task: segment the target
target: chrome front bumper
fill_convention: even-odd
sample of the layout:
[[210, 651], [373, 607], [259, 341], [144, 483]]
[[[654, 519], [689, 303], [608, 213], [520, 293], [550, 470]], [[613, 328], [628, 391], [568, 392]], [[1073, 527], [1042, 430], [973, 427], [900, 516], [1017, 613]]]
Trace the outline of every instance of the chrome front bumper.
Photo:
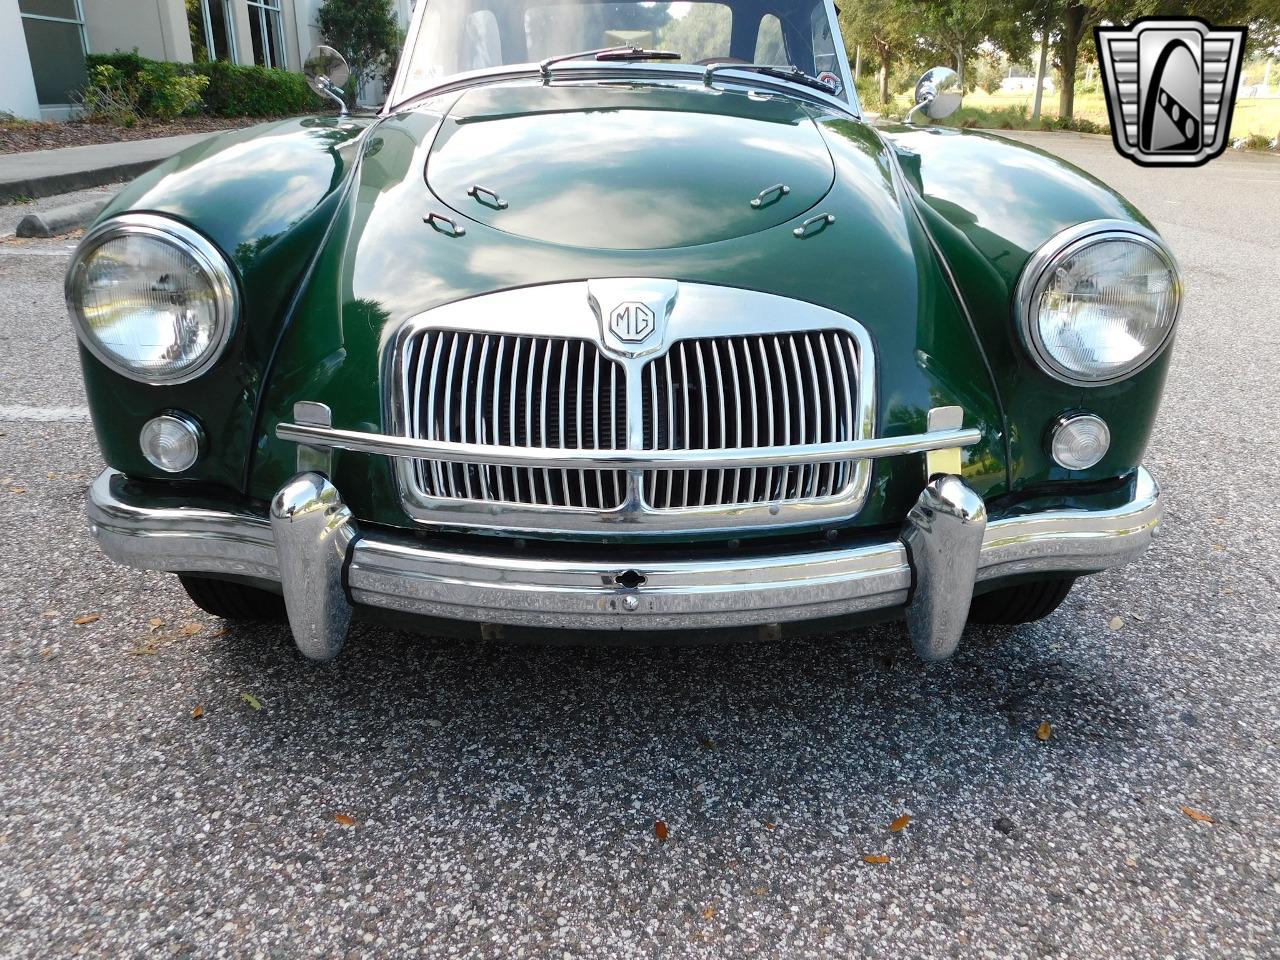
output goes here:
[[917, 652], [931, 660], [954, 652], [976, 583], [1023, 574], [1057, 575], [1095, 572], [1135, 559], [1148, 545], [1161, 516], [1158, 486], [1147, 471], [1139, 468], [1122, 503], [1095, 510], [1046, 510], [988, 520], [982, 499], [955, 476], [940, 476], [926, 486], [898, 538], [851, 546], [814, 547], [767, 555], [730, 554], [697, 560], [648, 560], [653, 551], [582, 545], [582, 559], [485, 551], [482, 545], [429, 545], [417, 538], [361, 529], [332, 484], [318, 473], [299, 473], [276, 496], [269, 515], [185, 503], [164, 504], [111, 469], [91, 486], [88, 508], [91, 531], [111, 559], [141, 569], [224, 575], [281, 587], [296, 642], [309, 658], [328, 659], [339, 653], [356, 604], [430, 617], [493, 624], [585, 630], [671, 630], [776, 624], [903, 608]]

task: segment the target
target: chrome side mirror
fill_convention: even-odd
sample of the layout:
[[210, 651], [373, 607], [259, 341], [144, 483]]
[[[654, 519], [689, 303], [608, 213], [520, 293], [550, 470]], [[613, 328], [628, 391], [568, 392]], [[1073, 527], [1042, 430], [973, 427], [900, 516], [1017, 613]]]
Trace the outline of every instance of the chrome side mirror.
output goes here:
[[931, 69], [922, 75], [915, 88], [915, 106], [908, 112], [905, 123], [913, 123], [918, 113], [924, 113], [930, 120], [941, 120], [955, 112], [961, 105], [963, 94], [960, 89], [956, 72], [948, 68], [939, 66]]
[[309, 53], [303, 65], [303, 72], [309, 85], [317, 94], [328, 97], [337, 102], [341, 114], [347, 114], [347, 105], [341, 94], [350, 77], [350, 69], [342, 55], [333, 48], [326, 45], [316, 45]]

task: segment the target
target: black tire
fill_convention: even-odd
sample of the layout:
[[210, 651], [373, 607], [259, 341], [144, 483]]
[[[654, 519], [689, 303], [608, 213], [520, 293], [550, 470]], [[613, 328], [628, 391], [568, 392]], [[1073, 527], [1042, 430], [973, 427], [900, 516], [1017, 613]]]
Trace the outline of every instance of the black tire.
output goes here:
[[284, 602], [282, 597], [268, 591], [231, 582], [192, 574], [178, 574], [179, 578], [190, 599], [203, 610], [215, 616], [232, 621], [263, 622], [284, 622], [286, 618]]
[[1029, 623], [1046, 617], [1059, 607], [1068, 595], [1074, 583], [1074, 578], [1059, 578], [1027, 582], [989, 592], [973, 598], [968, 620], [974, 623], [1010, 625]]

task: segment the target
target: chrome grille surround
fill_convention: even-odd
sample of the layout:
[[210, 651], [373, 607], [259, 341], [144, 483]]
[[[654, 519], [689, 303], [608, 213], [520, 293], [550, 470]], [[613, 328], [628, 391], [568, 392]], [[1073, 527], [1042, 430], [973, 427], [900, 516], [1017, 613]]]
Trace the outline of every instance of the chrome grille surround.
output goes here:
[[[857, 321], [823, 307], [757, 291], [681, 282], [666, 324], [640, 357], [610, 352], [585, 280], [503, 291], [441, 306], [405, 321], [383, 355], [389, 423], [392, 435], [505, 445], [581, 449], [649, 450], [742, 447], [872, 439], [874, 423], [875, 367], [870, 336]], [[613, 536], [638, 536], [701, 531], [731, 532], [765, 526], [775, 529], [843, 520], [860, 511], [870, 487], [870, 460], [730, 470], [567, 470], [452, 464], [399, 457], [395, 468], [406, 512], [418, 523], [467, 529], [495, 528], [511, 532]], [[735, 375], [725, 369], [735, 342], [741, 362], [745, 345], [775, 353], [771, 361], [772, 389], [788, 398], [787, 429], [764, 434], [772, 407], [757, 396], [757, 415], [738, 422], [728, 400], [736, 386], [740, 395], [753, 382], [742, 368]], [[683, 389], [658, 394], [661, 406], [670, 398], [711, 397], [702, 381], [715, 382], [715, 401], [686, 406], [677, 416], [696, 410], [706, 429], [676, 430], [676, 440], [693, 445], [670, 447], [671, 431], [652, 415], [653, 379], [671, 358], [696, 364], [702, 358], [702, 376], [680, 372]], [[615, 370], [622, 389], [596, 392], [617, 399], [600, 405], [622, 410], [605, 424], [626, 427], [617, 444], [585, 436], [578, 447], [577, 399], [592, 393], [568, 381], [578, 369], [594, 372], [596, 358], [610, 386]], [[463, 405], [461, 383], [449, 387], [450, 415], [429, 411], [423, 427], [423, 389], [443, 405], [442, 383], [459, 368], [477, 372]], [[535, 372], [513, 397], [518, 375], [497, 365], [498, 344], [510, 352], [517, 341], [525, 352], [517, 368]], [[814, 388], [829, 364], [836, 384], [842, 384], [839, 358], [843, 359], [849, 382], [824, 396]], [[510, 428], [510, 410], [483, 411], [499, 393], [524, 403]], [[563, 430], [560, 402], [573, 411], [573, 429]], [[456, 415], [454, 402], [480, 412], [469, 419]], [[578, 343], [591, 361], [575, 366], [572, 357]], [[610, 498], [614, 476], [622, 486], [619, 500]], [[588, 401], [581, 415], [597, 423]], [[593, 498], [596, 478], [602, 480], [603, 493]], [[481, 368], [496, 380], [480, 384]], [[612, 287], [625, 289], [628, 280], [611, 280]], [[505, 496], [496, 498], [499, 476]], [[802, 403], [815, 415], [798, 414]], [[748, 425], [758, 423], [755, 441]], [[722, 364], [716, 381], [715, 356]], [[564, 370], [567, 388], [558, 388]]]

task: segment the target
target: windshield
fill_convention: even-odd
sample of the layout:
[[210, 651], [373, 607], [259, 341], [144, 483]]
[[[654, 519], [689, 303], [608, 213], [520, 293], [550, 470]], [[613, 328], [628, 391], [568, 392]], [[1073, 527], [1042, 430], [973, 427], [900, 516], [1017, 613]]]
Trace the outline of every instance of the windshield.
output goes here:
[[588, 0], [418, 0], [425, 6], [406, 45], [404, 73], [396, 99], [410, 97], [457, 73], [503, 66], [534, 63], [556, 56], [624, 45], [677, 52], [683, 64], [737, 62], [789, 66], [824, 80], [836, 94], [845, 98], [844, 58], [837, 55], [838, 36], [825, 0], [708, 0], [704, 2], [592, 2]]

